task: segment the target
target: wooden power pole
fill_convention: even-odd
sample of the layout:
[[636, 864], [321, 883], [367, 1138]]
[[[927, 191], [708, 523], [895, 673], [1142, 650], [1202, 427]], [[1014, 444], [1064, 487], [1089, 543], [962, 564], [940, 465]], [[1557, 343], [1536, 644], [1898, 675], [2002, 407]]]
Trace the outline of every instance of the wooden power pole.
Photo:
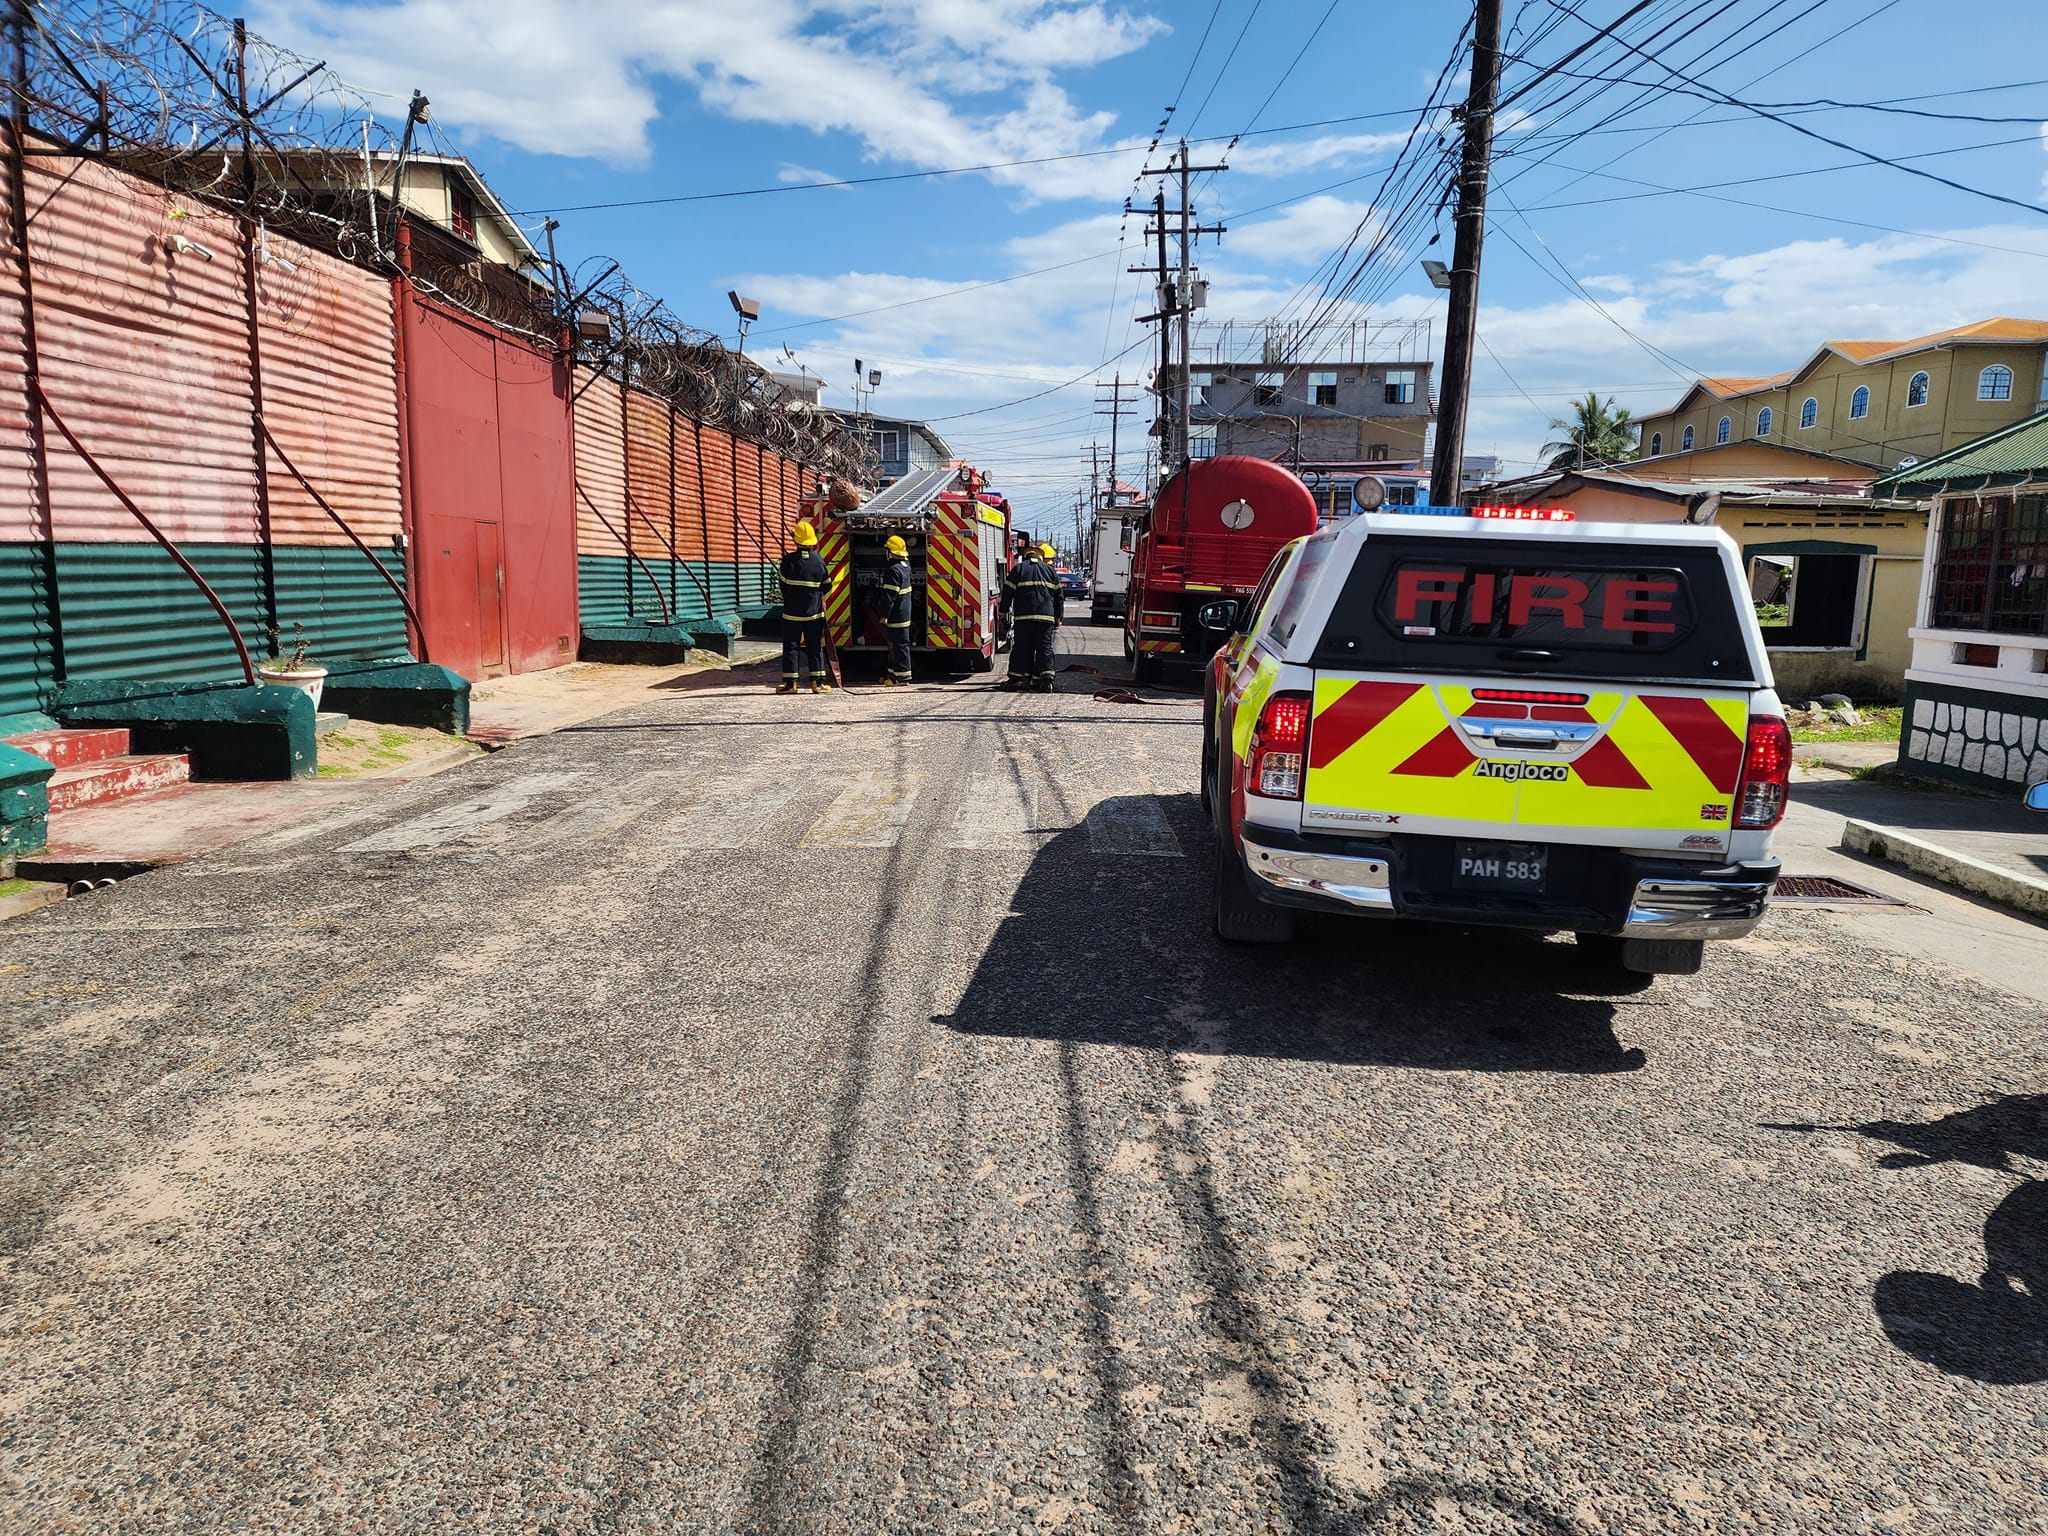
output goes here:
[[1485, 213], [1500, 66], [1501, 0], [1477, 0], [1470, 90], [1463, 116], [1463, 150], [1458, 185], [1454, 251], [1436, 443], [1432, 466], [1430, 501], [1437, 506], [1461, 503], [1464, 444], [1468, 420]]

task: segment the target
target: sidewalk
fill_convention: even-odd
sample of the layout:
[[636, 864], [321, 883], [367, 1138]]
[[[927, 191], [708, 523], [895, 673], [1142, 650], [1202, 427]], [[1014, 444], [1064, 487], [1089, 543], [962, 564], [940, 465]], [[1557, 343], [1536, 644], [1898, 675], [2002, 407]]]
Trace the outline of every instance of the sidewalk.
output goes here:
[[[283, 782], [189, 784], [63, 812], [51, 819], [48, 849], [20, 861], [20, 876], [39, 882], [124, 876], [210, 854], [256, 836], [341, 813], [367, 814], [373, 803], [404, 785], [475, 758], [476, 748], [458, 741], [450, 749], [383, 773]], [[726, 669], [722, 659], [715, 664], [652, 667], [580, 663], [546, 671], [487, 680], [473, 689], [469, 740], [492, 750], [522, 738], [551, 733], [663, 695], [684, 682]], [[733, 664], [743, 666], [780, 650], [764, 641], [741, 641]]]
[[1795, 799], [1845, 818], [1840, 844], [1845, 850], [1880, 860], [2032, 916], [2048, 918], [2048, 814], [2027, 811], [2016, 788], [2010, 800], [1977, 795], [1916, 781], [1854, 779], [1808, 770], [1795, 777]]

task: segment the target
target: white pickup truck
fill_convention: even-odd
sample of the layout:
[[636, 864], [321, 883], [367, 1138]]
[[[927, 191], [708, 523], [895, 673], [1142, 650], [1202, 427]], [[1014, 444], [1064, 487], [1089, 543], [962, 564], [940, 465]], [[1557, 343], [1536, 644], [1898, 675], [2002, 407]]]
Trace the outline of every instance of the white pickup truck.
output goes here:
[[1204, 613], [1233, 632], [1206, 675], [1202, 789], [1218, 838], [1213, 924], [1226, 940], [1275, 942], [1291, 938], [1298, 908], [1569, 932], [1630, 971], [1687, 973], [1700, 967], [1704, 940], [1742, 937], [1760, 921], [1780, 870], [1770, 845], [1786, 804], [1791, 741], [1733, 542], [1712, 528], [1380, 514], [1363, 516], [1285, 546], [1242, 611]]

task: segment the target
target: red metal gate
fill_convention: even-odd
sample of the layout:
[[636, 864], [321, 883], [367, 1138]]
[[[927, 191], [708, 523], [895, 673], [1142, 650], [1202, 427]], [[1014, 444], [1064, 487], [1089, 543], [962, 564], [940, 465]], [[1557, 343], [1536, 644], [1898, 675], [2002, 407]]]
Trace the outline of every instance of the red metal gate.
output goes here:
[[574, 482], [569, 373], [560, 360], [408, 293], [403, 301], [409, 504], [421, 618], [434, 659], [471, 678], [542, 669], [574, 660], [578, 630]]

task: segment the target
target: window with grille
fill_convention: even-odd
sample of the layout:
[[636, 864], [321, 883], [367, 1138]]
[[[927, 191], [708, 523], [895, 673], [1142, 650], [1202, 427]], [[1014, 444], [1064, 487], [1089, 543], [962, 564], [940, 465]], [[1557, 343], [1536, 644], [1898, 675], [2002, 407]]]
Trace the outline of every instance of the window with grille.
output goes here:
[[1928, 402], [1930, 379], [1925, 371], [1915, 373], [1909, 381], [1906, 404], [1909, 408], [1924, 406]]
[[896, 429], [875, 430], [871, 435], [876, 456], [886, 465], [903, 457], [902, 434]]
[[1214, 457], [1217, 452], [1217, 428], [1213, 424], [1190, 426], [1188, 449], [1190, 459], [1206, 459]]
[[1983, 369], [1980, 374], [1977, 398], [1981, 401], [2006, 401], [2011, 399], [2013, 377], [2011, 369], [2002, 365], [1992, 365]]
[[1337, 403], [1337, 375], [1334, 371], [1326, 372], [1311, 372], [1309, 376], [1310, 398], [1315, 405], [1325, 407], [1335, 407]]
[[1930, 584], [1929, 625], [1938, 628], [1991, 631], [2035, 636], [2048, 635], [2048, 496], [1986, 498], [1981, 501], [1947, 500], [1942, 506], [1936, 558]]
[[452, 232], [459, 237], [474, 244], [477, 237], [475, 201], [466, 188], [459, 186], [452, 186], [450, 195]]

